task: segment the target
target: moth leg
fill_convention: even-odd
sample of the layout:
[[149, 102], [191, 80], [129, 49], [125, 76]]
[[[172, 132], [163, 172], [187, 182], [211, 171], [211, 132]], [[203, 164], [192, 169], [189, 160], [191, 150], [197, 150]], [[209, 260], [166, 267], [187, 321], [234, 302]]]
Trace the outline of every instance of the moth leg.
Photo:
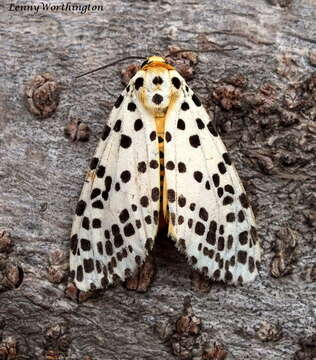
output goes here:
[[191, 277], [191, 286], [193, 290], [204, 293], [209, 293], [209, 292], [211, 288], [211, 282], [209, 278], [205, 275], [199, 271], [198, 271], [194, 269], [191, 272], [190, 279]]
[[137, 272], [130, 278], [126, 281], [126, 288], [129, 290], [133, 290], [139, 292], [146, 292], [150, 286], [153, 281], [155, 273], [155, 262], [154, 258], [151, 254], [149, 255], [148, 255], [145, 261], [139, 268]]

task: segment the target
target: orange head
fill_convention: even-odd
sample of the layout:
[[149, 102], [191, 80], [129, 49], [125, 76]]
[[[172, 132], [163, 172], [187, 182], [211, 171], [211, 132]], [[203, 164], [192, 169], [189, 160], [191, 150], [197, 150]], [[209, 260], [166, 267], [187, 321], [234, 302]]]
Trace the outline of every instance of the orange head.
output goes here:
[[148, 57], [142, 65], [141, 68], [145, 71], [149, 69], [158, 68], [160, 67], [169, 70], [174, 70], [174, 67], [166, 62], [165, 59], [159, 56], [150, 56], [152, 57]]

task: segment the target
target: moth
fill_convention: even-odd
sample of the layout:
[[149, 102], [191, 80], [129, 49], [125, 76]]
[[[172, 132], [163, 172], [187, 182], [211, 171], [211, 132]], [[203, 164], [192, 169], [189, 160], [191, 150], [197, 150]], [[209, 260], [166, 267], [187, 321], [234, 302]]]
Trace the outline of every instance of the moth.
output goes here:
[[238, 174], [224, 145], [200, 100], [189, 87], [183, 77], [163, 57], [153, 56], [146, 60], [117, 100], [106, 124], [85, 180], [80, 199], [76, 207], [70, 242], [70, 264], [71, 276], [77, 288], [83, 291], [105, 287], [119, 280], [124, 281], [133, 275], [141, 265], [152, 248], [159, 228], [168, 226], [168, 233], [178, 249], [185, 254], [190, 264], [210, 279], [235, 284], [248, 283], [256, 278], [260, 257], [260, 248], [257, 236], [254, 216]]

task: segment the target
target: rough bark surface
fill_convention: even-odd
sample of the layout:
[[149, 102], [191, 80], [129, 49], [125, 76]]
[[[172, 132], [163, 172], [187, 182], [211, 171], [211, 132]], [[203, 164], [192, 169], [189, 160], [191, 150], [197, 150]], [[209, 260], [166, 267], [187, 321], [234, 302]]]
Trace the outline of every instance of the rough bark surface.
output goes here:
[[[233, 0], [151, 1], [111, 0], [103, 1], [104, 11], [82, 14], [74, 12], [9, 12], [9, 3], [2, 0], [0, 20], [0, 228], [10, 231], [14, 249], [2, 258], [2, 268], [14, 263], [23, 269], [23, 282], [15, 289], [4, 287], [0, 295], [0, 330], [3, 337], [15, 336], [18, 354], [34, 359], [48, 358], [50, 335], [45, 331], [57, 324], [64, 324], [68, 339], [61, 341], [68, 359], [82, 359], [89, 355], [93, 360], [174, 359], [170, 348], [160, 340], [154, 329], [156, 324], [181, 312], [184, 297], [190, 294], [193, 307], [210, 339], [223, 345], [235, 359], [292, 359], [299, 348], [299, 339], [314, 334], [316, 325], [315, 272], [315, 155], [316, 77], [312, 75], [316, 65], [315, 35], [316, 4], [314, 0], [273, 1]], [[55, 285], [49, 280], [56, 275], [49, 265], [61, 262], [62, 253], [67, 254], [73, 213], [83, 182], [84, 174], [112, 105], [122, 88], [119, 73], [124, 65], [118, 65], [77, 80], [74, 76], [123, 56], [138, 54], [145, 56], [164, 52], [169, 45], [203, 50], [212, 48], [212, 42], [239, 49], [226, 53], [201, 53], [190, 85], [200, 97], [210, 112], [214, 112], [217, 125], [243, 180], [257, 215], [258, 228], [263, 250], [261, 276], [252, 284], [238, 288], [215, 283], [208, 294], [192, 291], [190, 284], [190, 268], [185, 259], [171, 247], [160, 244], [156, 250], [157, 274], [154, 282], [147, 294], [131, 292], [120, 286], [105, 291], [97, 298], [78, 304], [64, 296], [65, 281]], [[33, 76], [50, 71], [62, 85], [59, 104], [53, 116], [41, 120], [30, 113], [25, 105], [24, 90], [26, 84]], [[64, 128], [71, 119], [79, 119], [92, 129], [89, 142], [72, 142], [64, 136]], [[263, 341], [256, 331], [266, 322], [282, 326], [282, 336], [273, 341]], [[274, 253], [274, 241], [288, 241], [286, 234], [296, 239], [295, 256], [278, 244], [278, 264], [271, 275], [270, 266]]]

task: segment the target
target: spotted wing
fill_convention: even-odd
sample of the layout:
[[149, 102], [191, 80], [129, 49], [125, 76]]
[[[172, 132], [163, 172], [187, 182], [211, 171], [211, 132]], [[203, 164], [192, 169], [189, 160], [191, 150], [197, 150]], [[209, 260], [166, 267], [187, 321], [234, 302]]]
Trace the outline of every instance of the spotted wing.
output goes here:
[[260, 259], [260, 249], [256, 233], [254, 216], [241, 182], [224, 145], [213, 126], [212, 122], [197, 96], [187, 86], [182, 78], [181, 83], [182, 92], [178, 97], [175, 105], [166, 117], [165, 140], [165, 162], [167, 190], [169, 213], [169, 232], [180, 250], [184, 251], [191, 264], [210, 278], [236, 284], [252, 281], [257, 273], [257, 266]]
[[158, 145], [154, 120], [143, 108], [136, 97], [132, 81], [116, 102], [90, 165], [90, 169], [86, 178], [77, 207], [72, 229], [71, 238], [70, 266], [71, 274], [77, 287], [83, 291], [104, 287], [118, 279], [123, 280], [130, 276], [146, 257], [148, 250], [152, 248], [158, 225], [159, 197], [159, 162]]

